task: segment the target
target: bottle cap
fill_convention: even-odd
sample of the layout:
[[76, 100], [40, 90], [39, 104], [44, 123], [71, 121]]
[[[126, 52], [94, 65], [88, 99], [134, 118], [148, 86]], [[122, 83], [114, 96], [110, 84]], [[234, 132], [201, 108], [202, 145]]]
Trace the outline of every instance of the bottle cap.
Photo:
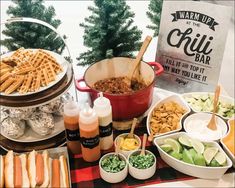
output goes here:
[[79, 116], [79, 120], [86, 124], [89, 124], [95, 122], [97, 119], [97, 115], [95, 111], [95, 110], [92, 109], [88, 103], [85, 103], [85, 107], [81, 110]]
[[69, 98], [69, 100], [65, 102], [64, 107], [64, 114], [68, 116], [74, 116], [78, 115], [80, 110], [78, 105], [74, 100], [73, 102], [72, 98]]
[[101, 113], [111, 109], [111, 107], [110, 100], [108, 98], [104, 97], [102, 92], [101, 91], [98, 95], [100, 96], [94, 101], [94, 109], [97, 111], [101, 112]]

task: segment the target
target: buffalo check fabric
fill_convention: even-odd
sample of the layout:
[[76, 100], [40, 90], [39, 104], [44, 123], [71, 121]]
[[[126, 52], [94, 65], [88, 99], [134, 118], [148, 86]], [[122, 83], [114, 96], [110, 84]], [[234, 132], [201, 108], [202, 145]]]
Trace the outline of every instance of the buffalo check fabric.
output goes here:
[[[157, 159], [157, 169], [153, 177], [149, 179], [145, 180], [139, 180], [135, 179], [128, 174], [125, 180], [119, 183], [114, 184], [108, 183], [101, 179], [99, 172], [99, 161], [90, 163], [84, 161], [81, 154], [70, 157], [70, 163], [71, 177], [72, 187], [75, 188], [121, 188], [134, 187], [146, 185], [157, 184], [165, 182], [174, 181], [180, 181], [193, 179], [195, 178], [181, 173], [170, 167], [161, 159], [156, 147], [149, 142], [147, 142], [146, 148], [154, 153]], [[145, 120], [135, 129], [135, 133], [142, 139], [143, 134], [147, 132], [145, 124]], [[118, 131], [114, 130], [114, 137], [120, 134], [129, 131]], [[103, 154], [113, 151], [115, 150], [113, 148]]]

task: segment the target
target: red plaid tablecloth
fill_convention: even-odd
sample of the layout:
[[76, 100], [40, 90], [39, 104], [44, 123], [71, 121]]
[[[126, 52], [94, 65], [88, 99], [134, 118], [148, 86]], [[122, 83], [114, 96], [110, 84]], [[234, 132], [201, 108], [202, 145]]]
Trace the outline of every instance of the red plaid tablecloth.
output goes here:
[[[148, 141], [146, 149], [152, 151], [156, 155], [157, 161], [157, 169], [153, 177], [149, 179], [145, 180], [139, 180], [132, 178], [129, 174], [124, 181], [116, 184], [112, 184], [108, 183], [101, 179], [99, 172], [99, 164], [98, 166], [99, 161], [92, 163], [85, 162], [82, 157], [82, 155], [76, 155], [70, 158], [70, 165], [71, 175], [72, 187], [81, 188], [112, 188], [119, 187], [117, 188], [124, 187], [135, 187], [143, 185], [159, 184], [160, 183], [174, 181], [178, 181], [194, 179], [196, 178], [181, 173], [170, 167], [161, 159], [156, 147], [149, 142]], [[142, 122], [135, 130], [135, 134], [139, 135], [142, 139], [143, 134], [147, 132], [145, 124], [145, 120], [143, 124]], [[114, 136], [115, 136], [128, 131], [114, 131]], [[109, 152], [113, 151], [114, 149], [113, 147]]]

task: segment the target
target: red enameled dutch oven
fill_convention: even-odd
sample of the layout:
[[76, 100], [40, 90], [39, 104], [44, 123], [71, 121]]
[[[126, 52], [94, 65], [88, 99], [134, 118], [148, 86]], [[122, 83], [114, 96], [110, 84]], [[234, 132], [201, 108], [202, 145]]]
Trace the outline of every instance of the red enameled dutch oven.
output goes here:
[[[143, 89], [130, 94], [112, 94], [104, 93], [104, 96], [110, 100], [112, 106], [112, 110], [113, 120], [118, 121], [123, 121], [132, 119], [132, 118], [141, 116], [150, 106], [152, 101], [153, 91], [154, 88], [156, 75], [160, 75], [163, 71], [163, 67], [159, 63], [155, 62], [146, 63], [141, 61], [140, 66], [140, 72], [146, 84], [147, 82], [147, 87]], [[127, 76], [131, 66], [134, 59], [121, 57], [116, 57], [118, 58], [106, 59], [98, 62], [89, 66], [85, 72], [84, 77], [80, 79], [76, 80], [76, 87], [78, 91], [85, 92], [89, 92], [91, 97], [92, 103], [98, 96], [99, 92], [91, 87], [98, 81], [107, 78], [116, 77]], [[80, 84], [80, 82], [85, 82], [87, 86], [83, 88]]]

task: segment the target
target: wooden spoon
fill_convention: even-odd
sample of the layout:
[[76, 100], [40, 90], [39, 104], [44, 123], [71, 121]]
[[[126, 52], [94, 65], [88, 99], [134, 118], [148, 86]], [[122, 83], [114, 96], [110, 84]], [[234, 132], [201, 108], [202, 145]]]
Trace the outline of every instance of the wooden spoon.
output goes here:
[[140, 155], [145, 155], [145, 150], [147, 138], [147, 134], [145, 133], [143, 136], [143, 140], [142, 147]]
[[[128, 85], [131, 86], [131, 82], [133, 78], [132, 78], [137, 68], [139, 69], [140, 66], [139, 65], [142, 58], [146, 50], [152, 39], [152, 37], [151, 36], [147, 36], [144, 41], [138, 54], [136, 57], [136, 58], [132, 64], [131, 69], [129, 71], [128, 78], [129, 82]], [[138, 71], [138, 76], [137, 80], [141, 80], [140, 79], [139, 77], [142, 75], [140, 75], [140, 71]]]
[[138, 121], [137, 118], [134, 118], [133, 120], [131, 129], [129, 133], [126, 137], [127, 138], [134, 138], [134, 131], [137, 121]]
[[216, 88], [214, 96], [213, 107], [213, 113], [209, 123], [208, 123], [207, 127], [212, 130], [217, 130], [216, 120], [215, 118], [215, 114], [217, 110], [217, 106], [219, 99], [220, 92], [220, 88], [219, 84]]
[[115, 154], [117, 157], [120, 152], [120, 149], [121, 139], [120, 138], [118, 139], [117, 140], [115, 151]]
[[148, 139], [149, 142], [152, 142], [153, 140], [154, 135], [152, 131], [151, 131], [149, 136]]

